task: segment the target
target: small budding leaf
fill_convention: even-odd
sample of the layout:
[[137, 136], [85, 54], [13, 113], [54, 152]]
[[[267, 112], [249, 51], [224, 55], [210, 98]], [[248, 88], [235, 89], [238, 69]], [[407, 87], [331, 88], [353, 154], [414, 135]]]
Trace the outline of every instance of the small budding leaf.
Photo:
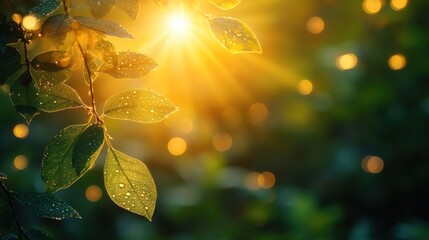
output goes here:
[[40, 88], [39, 90], [38, 99], [39, 103], [38, 107], [41, 111], [50, 113], [51, 112], [55, 112], [67, 109], [75, 108], [79, 108], [84, 106], [79, 96], [75, 90], [69, 86], [65, 84], [60, 84], [50, 87]]
[[228, 50], [232, 53], [262, 53], [262, 49], [260, 44], [255, 34], [249, 26], [245, 23], [239, 20], [233, 18], [227, 17], [212, 17], [208, 19], [210, 27], [212, 33], [218, 42]]
[[92, 29], [105, 34], [122, 38], [133, 38], [133, 36], [124, 28], [119, 24], [113, 21], [106, 20], [100, 19], [96, 19], [79, 16], [73, 18], [75, 20], [81, 24]]
[[41, 1], [41, 3], [28, 11], [31, 13], [36, 14], [40, 17], [46, 16], [50, 14], [56, 10], [62, 5], [61, 1], [55, 0], [43, 0], [45, 1]]
[[144, 163], [110, 147], [108, 150], [107, 158], [105, 162], [104, 171], [104, 180], [106, 189], [109, 196], [115, 204], [127, 210], [145, 217], [151, 220], [155, 209], [157, 194], [156, 187], [153, 179], [147, 167]]
[[42, 35], [43, 36], [60, 38], [61, 40], [65, 39], [66, 35], [71, 29], [72, 19], [66, 15], [64, 14], [59, 14], [50, 17], [43, 23], [41, 31]]
[[89, 2], [88, 2], [91, 14], [96, 18], [101, 18], [110, 13], [112, 9], [115, 4], [115, 0], [89, 0]]
[[73, 166], [73, 152], [79, 149], [74, 150], [79, 136], [85, 132], [85, 130], [91, 125], [73, 125], [61, 130], [59, 134], [52, 139], [45, 150], [42, 160], [41, 169], [41, 175], [47, 192], [54, 192], [68, 187], [80, 178], [92, 165], [97, 157], [96, 154], [89, 155], [91, 158], [80, 174], [77, 174]]
[[151, 71], [155, 69], [158, 65], [153, 59], [143, 54], [128, 51], [126, 52], [119, 52], [117, 56], [117, 62], [116, 66], [111, 69], [105, 69], [102, 71], [116, 78], [132, 78], [137, 79], [142, 77], [146, 75]]
[[116, 0], [116, 6], [120, 8], [126, 12], [128, 16], [134, 20], [136, 20], [140, 10], [140, 5], [139, 0]]
[[26, 71], [18, 77], [12, 85], [10, 89], [10, 97], [14, 105], [17, 112], [24, 117], [28, 124], [30, 124], [33, 117], [39, 113], [37, 106], [37, 90], [34, 82], [29, 72]]
[[72, 156], [72, 164], [75, 171], [77, 175], [81, 175], [92, 166], [99, 154], [103, 145], [104, 141], [104, 129], [98, 125], [94, 124], [89, 126], [80, 134], [76, 140], [75, 145], [73, 149]]
[[28, 235], [28, 240], [54, 240], [51, 236], [47, 234], [47, 233], [37, 229], [23, 229], [26, 235], [27, 237]]
[[219, 8], [223, 10], [229, 10], [235, 7], [239, 4], [240, 4], [241, 0], [208, 0], [208, 2], [209, 2], [216, 5]]
[[153, 0], [159, 7], [163, 8], [167, 6], [168, 4], [168, 0]]
[[122, 92], [113, 96], [107, 100], [104, 109], [104, 114], [108, 117], [116, 119], [129, 120], [142, 123], [153, 123], [161, 121], [169, 115], [177, 110], [176, 106], [172, 104], [169, 100], [162, 95], [150, 90], [135, 89], [137, 90], [130, 90]]
[[56, 220], [60, 220], [68, 218], [81, 218], [77, 211], [68, 204], [59, 198], [51, 194], [47, 193], [14, 193], [13, 196], [18, 202], [24, 206], [29, 208], [36, 214], [40, 217], [51, 218]]

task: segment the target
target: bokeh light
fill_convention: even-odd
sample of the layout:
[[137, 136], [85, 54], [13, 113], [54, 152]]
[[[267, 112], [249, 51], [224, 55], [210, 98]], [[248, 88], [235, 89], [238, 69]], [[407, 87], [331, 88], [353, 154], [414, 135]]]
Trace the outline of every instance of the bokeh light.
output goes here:
[[14, 13], [13, 15], [12, 13], [12, 19], [15, 23], [20, 24], [21, 24], [22, 20], [22, 15], [18, 13]]
[[13, 129], [13, 133], [15, 137], [20, 138], [22, 139], [27, 137], [29, 133], [29, 128], [24, 124], [17, 124]]
[[186, 152], [186, 148], [187, 150], [187, 145], [186, 141], [182, 138], [178, 137], [173, 137], [175, 138], [170, 139], [167, 146], [169, 153], [175, 156], [179, 156]]
[[271, 172], [263, 172], [258, 175], [258, 182], [259, 186], [263, 188], [268, 189], [273, 187], [275, 183], [275, 175]]
[[406, 59], [404, 55], [402, 54], [395, 54], [389, 58], [388, 63], [389, 67], [393, 70], [399, 70], [403, 69], [406, 65]]
[[228, 150], [231, 148], [233, 141], [232, 136], [229, 134], [225, 132], [222, 132], [215, 134], [212, 140], [213, 145], [216, 150], [223, 152]]
[[380, 0], [364, 0], [362, 4], [362, 7], [364, 11], [368, 14], [374, 14], [378, 13], [381, 9], [383, 5], [383, 2]]
[[260, 173], [256, 172], [250, 172], [245, 175], [244, 183], [246, 188], [253, 191], [260, 189], [260, 185], [258, 181]]
[[298, 84], [297, 88], [298, 92], [302, 95], [308, 95], [312, 93], [313, 89], [313, 85], [311, 81], [304, 79], [306, 80], [301, 80]]
[[396, 11], [399, 11], [403, 9], [407, 6], [408, 2], [407, 0], [391, 0], [390, 3], [391, 8]]
[[352, 53], [349, 53], [342, 55], [337, 58], [336, 63], [337, 67], [341, 70], [349, 70], [355, 68], [358, 62], [358, 59], [356, 55]]
[[309, 18], [307, 22], [307, 28], [310, 33], [315, 34], [319, 34], [323, 31], [325, 27], [325, 23], [323, 19], [321, 17], [315, 16], [310, 18]]
[[30, 30], [37, 30], [40, 26], [39, 27], [39, 22], [37, 18], [33, 15], [30, 14], [25, 16], [22, 21], [22, 25], [25, 29]]
[[365, 172], [376, 174], [380, 173], [384, 168], [384, 163], [383, 159], [377, 156], [369, 155], [370, 156], [366, 156], [362, 161], [362, 167]]
[[250, 123], [254, 125], [259, 125], [263, 123], [263, 122], [267, 120], [269, 113], [269, 111], [267, 107], [264, 103], [253, 103], [249, 109], [249, 115]]
[[85, 195], [88, 201], [95, 202], [99, 201], [101, 199], [102, 195], [102, 191], [100, 187], [96, 185], [92, 185], [88, 187], [85, 192]]
[[15, 157], [13, 161], [13, 166], [14, 164], [15, 169], [19, 170], [23, 170], [27, 168], [28, 164], [28, 158], [26, 156], [22, 155], [19, 155]]

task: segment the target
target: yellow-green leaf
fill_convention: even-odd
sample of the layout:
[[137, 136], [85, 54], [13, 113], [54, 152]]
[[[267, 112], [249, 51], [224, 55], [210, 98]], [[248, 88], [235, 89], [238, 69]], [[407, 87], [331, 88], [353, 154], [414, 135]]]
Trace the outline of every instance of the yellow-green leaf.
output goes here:
[[134, 20], [136, 20], [140, 10], [140, 4], [139, 0], [116, 0], [116, 6], [120, 8], [126, 12], [128, 16]]
[[115, 0], [89, 0], [88, 2], [90, 9], [91, 14], [96, 18], [101, 18], [110, 13], [112, 9], [115, 4]]
[[232, 53], [262, 53], [262, 49], [257, 37], [251, 28], [245, 23], [237, 19], [232, 18], [228, 17], [209, 17], [208, 20], [210, 27], [211, 31], [218, 42]]
[[242, 0], [207, 0], [211, 3], [214, 4], [221, 9], [225, 10], [229, 10], [237, 6], [241, 1]]
[[106, 189], [108, 194], [114, 203], [127, 210], [145, 217], [151, 220], [155, 207], [157, 195], [156, 187], [153, 179], [146, 165], [142, 162], [110, 147], [108, 150], [107, 158], [105, 162], [104, 171], [104, 180]]
[[113, 96], [107, 100], [104, 109], [104, 115], [111, 118], [134, 121], [142, 123], [152, 123], [161, 121], [169, 115], [177, 110], [176, 106], [172, 104], [169, 100], [162, 95], [150, 90], [135, 89], [137, 90], [131, 90], [125, 91]]
[[117, 60], [116, 64], [113, 68], [109, 69], [104, 68], [102, 71], [116, 78], [132, 78], [137, 79], [142, 77], [146, 75], [151, 71], [155, 69], [159, 65], [151, 58], [143, 54], [134, 52], [126, 51], [128, 52], [119, 52], [117, 56]]

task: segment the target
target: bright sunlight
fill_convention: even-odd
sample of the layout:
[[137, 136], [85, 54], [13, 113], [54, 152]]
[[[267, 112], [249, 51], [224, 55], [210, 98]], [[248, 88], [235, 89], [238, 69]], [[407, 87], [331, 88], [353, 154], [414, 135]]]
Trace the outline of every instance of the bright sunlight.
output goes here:
[[172, 16], [169, 21], [169, 27], [171, 32], [175, 34], [180, 35], [186, 34], [189, 30], [190, 26], [190, 21], [188, 17], [184, 14], [178, 14]]

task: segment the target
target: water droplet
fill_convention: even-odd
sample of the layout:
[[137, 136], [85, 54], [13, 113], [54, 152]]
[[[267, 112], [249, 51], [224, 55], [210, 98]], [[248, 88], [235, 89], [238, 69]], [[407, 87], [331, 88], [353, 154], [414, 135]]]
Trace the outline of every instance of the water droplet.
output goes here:
[[125, 194], [128, 196], [132, 195], [128, 192]]
[[122, 183], [120, 183], [119, 186], [120, 188], [124, 188], [126, 186]]
[[145, 209], [148, 210], [149, 209], [146, 205]]
[[114, 171], [117, 173], [119, 173], [119, 170], [117, 169]]

